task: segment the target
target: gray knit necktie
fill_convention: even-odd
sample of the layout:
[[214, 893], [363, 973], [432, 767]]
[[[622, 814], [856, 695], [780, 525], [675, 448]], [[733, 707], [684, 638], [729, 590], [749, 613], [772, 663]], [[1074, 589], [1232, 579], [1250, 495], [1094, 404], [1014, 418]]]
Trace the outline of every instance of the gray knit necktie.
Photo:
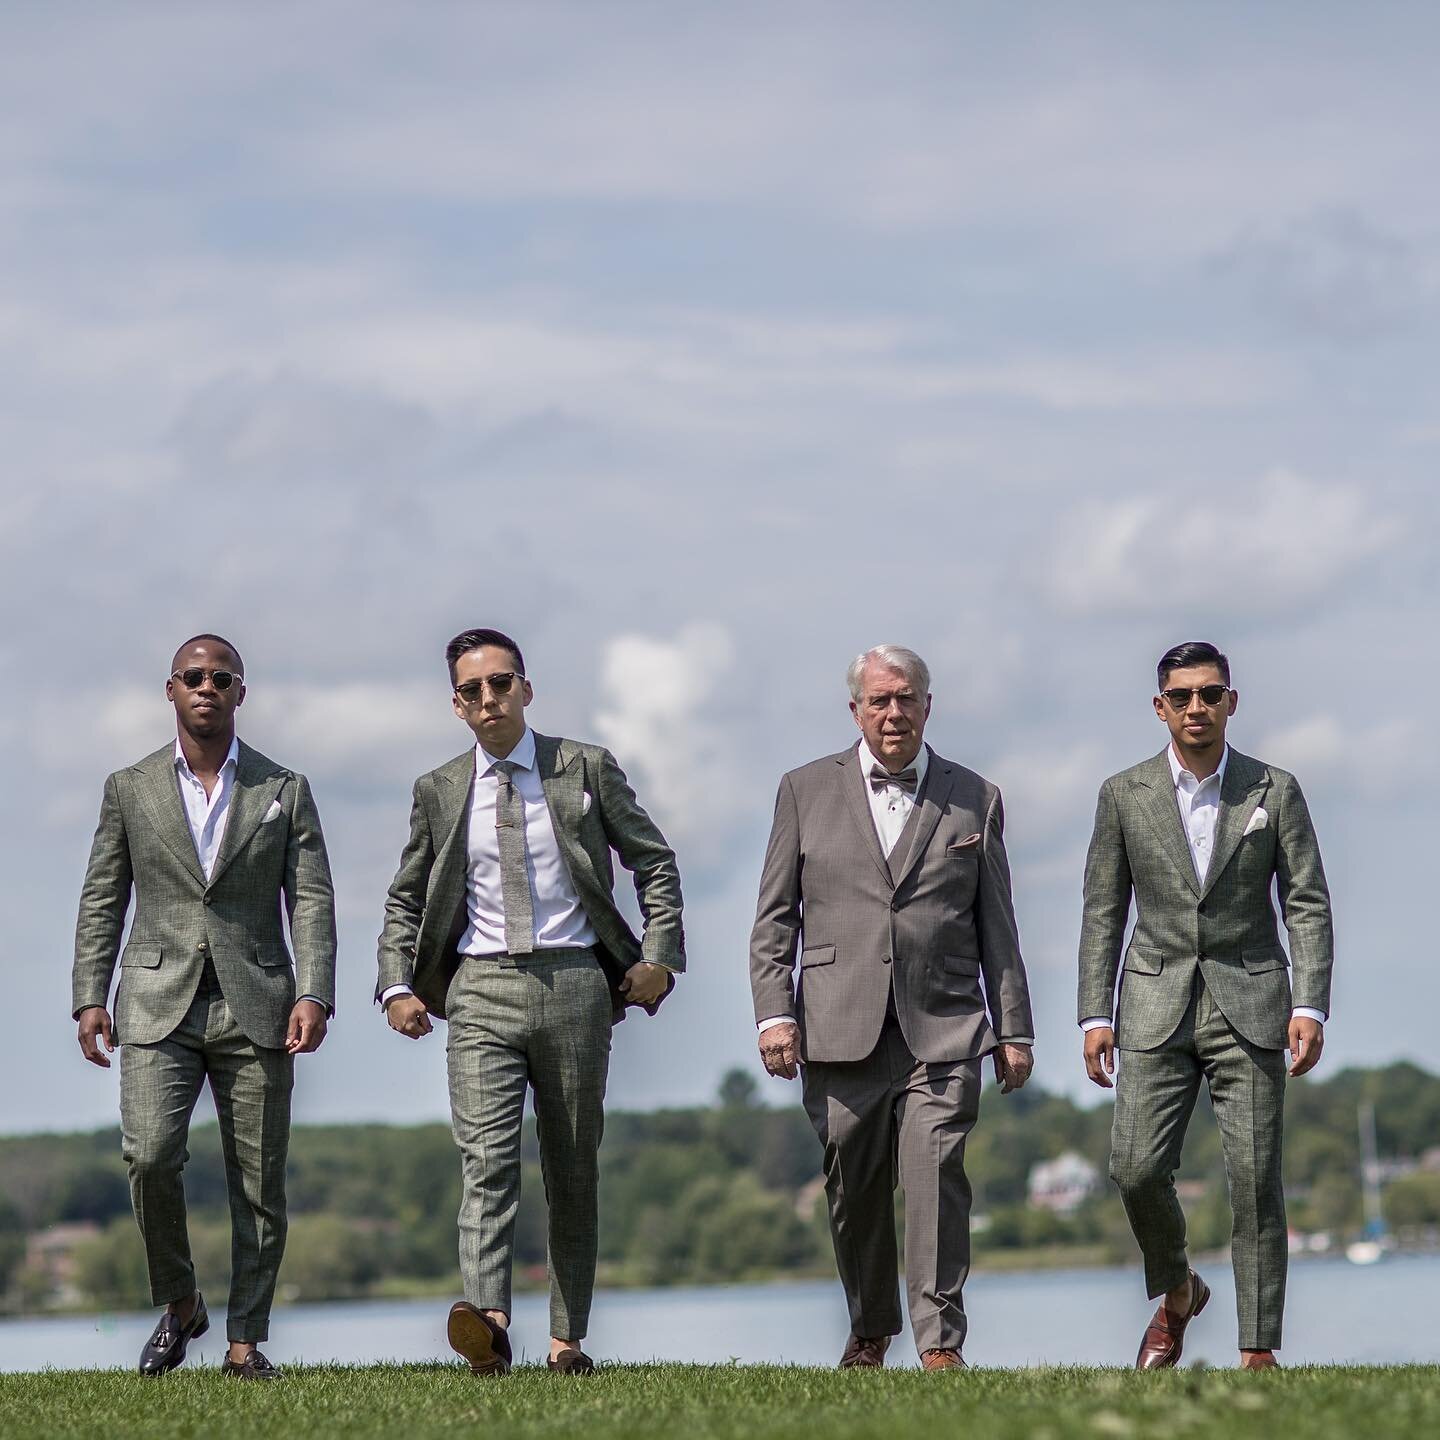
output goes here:
[[507, 952], [512, 955], [531, 954], [534, 950], [534, 922], [531, 895], [527, 874], [523, 800], [513, 781], [513, 774], [520, 767], [513, 762], [503, 761], [492, 766], [498, 777], [496, 804], [496, 826], [500, 863]]

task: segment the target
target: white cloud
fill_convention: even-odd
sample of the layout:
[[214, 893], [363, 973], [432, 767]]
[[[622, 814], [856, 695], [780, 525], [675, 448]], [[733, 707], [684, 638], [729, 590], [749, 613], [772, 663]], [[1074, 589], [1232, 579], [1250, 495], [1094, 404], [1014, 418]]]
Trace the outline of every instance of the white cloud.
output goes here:
[[1420, 727], [1408, 717], [1390, 717], [1373, 722], [1348, 725], [1336, 714], [1321, 714], [1270, 731], [1261, 737], [1256, 750], [1261, 758], [1297, 775], [1305, 792], [1345, 791], [1369, 797], [1396, 794], [1434, 776], [1437, 769]]

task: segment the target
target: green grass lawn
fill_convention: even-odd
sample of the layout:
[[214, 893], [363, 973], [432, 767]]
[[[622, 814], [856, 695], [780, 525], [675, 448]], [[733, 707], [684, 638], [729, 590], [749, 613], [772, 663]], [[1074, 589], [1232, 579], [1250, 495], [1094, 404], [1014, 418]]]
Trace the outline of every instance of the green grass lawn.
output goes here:
[[284, 1381], [265, 1387], [224, 1380], [214, 1368], [180, 1370], [156, 1382], [119, 1372], [0, 1375], [0, 1433], [8, 1440], [24, 1437], [242, 1437], [246, 1440], [311, 1440], [317, 1436], [466, 1434], [481, 1437], [723, 1437], [727, 1440], [796, 1440], [796, 1436], [897, 1440], [914, 1435], [1059, 1440], [1063, 1437], [1217, 1436], [1222, 1440], [1440, 1435], [1440, 1366], [1302, 1368], [1259, 1375], [1200, 1369], [1146, 1375], [1098, 1369], [989, 1370], [931, 1375], [913, 1371], [850, 1373], [795, 1367], [610, 1366], [589, 1380], [556, 1378], [541, 1368], [525, 1366], [506, 1378], [481, 1380], [454, 1364], [397, 1367], [295, 1367]]

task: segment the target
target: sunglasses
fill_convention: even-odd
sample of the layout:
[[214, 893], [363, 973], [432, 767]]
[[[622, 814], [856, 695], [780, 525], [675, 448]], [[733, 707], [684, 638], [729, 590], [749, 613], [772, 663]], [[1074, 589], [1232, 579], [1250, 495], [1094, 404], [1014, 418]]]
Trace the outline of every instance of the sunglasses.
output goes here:
[[217, 691], [226, 691], [235, 683], [243, 683], [243, 676], [223, 669], [208, 671], [195, 667], [172, 673], [171, 679], [179, 679], [187, 689], [194, 690], [199, 689], [208, 677]]
[[457, 686], [456, 693], [466, 704], [473, 704], [482, 697], [484, 687], [488, 684], [492, 694], [499, 698], [509, 694], [517, 678], [523, 681], [524, 677], [516, 672], [500, 672], [480, 680], [469, 681]]
[[1190, 688], [1175, 687], [1166, 689], [1161, 692], [1164, 699], [1177, 711], [1181, 711], [1189, 707], [1193, 695], [1198, 695], [1205, 706], [1213, 708], [1221, 704], [1229, 692], [1228, 686], [1220, 684], [1211, 684], [1205, 686]]

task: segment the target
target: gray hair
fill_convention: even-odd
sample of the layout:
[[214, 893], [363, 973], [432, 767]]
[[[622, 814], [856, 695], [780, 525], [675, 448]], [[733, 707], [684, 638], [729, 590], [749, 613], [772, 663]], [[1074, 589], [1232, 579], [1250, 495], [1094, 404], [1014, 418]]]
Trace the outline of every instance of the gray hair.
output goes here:
[[851, 699], [857, 702], [861, 699], [863, 675], [866, 667], [872, 661], [903, 672], [920, 695], [930, 694], [930, 670], [920, 656], [908, 648], [893, 644], [882, 644], [863, 652], [852, 661], [846, 674]]

